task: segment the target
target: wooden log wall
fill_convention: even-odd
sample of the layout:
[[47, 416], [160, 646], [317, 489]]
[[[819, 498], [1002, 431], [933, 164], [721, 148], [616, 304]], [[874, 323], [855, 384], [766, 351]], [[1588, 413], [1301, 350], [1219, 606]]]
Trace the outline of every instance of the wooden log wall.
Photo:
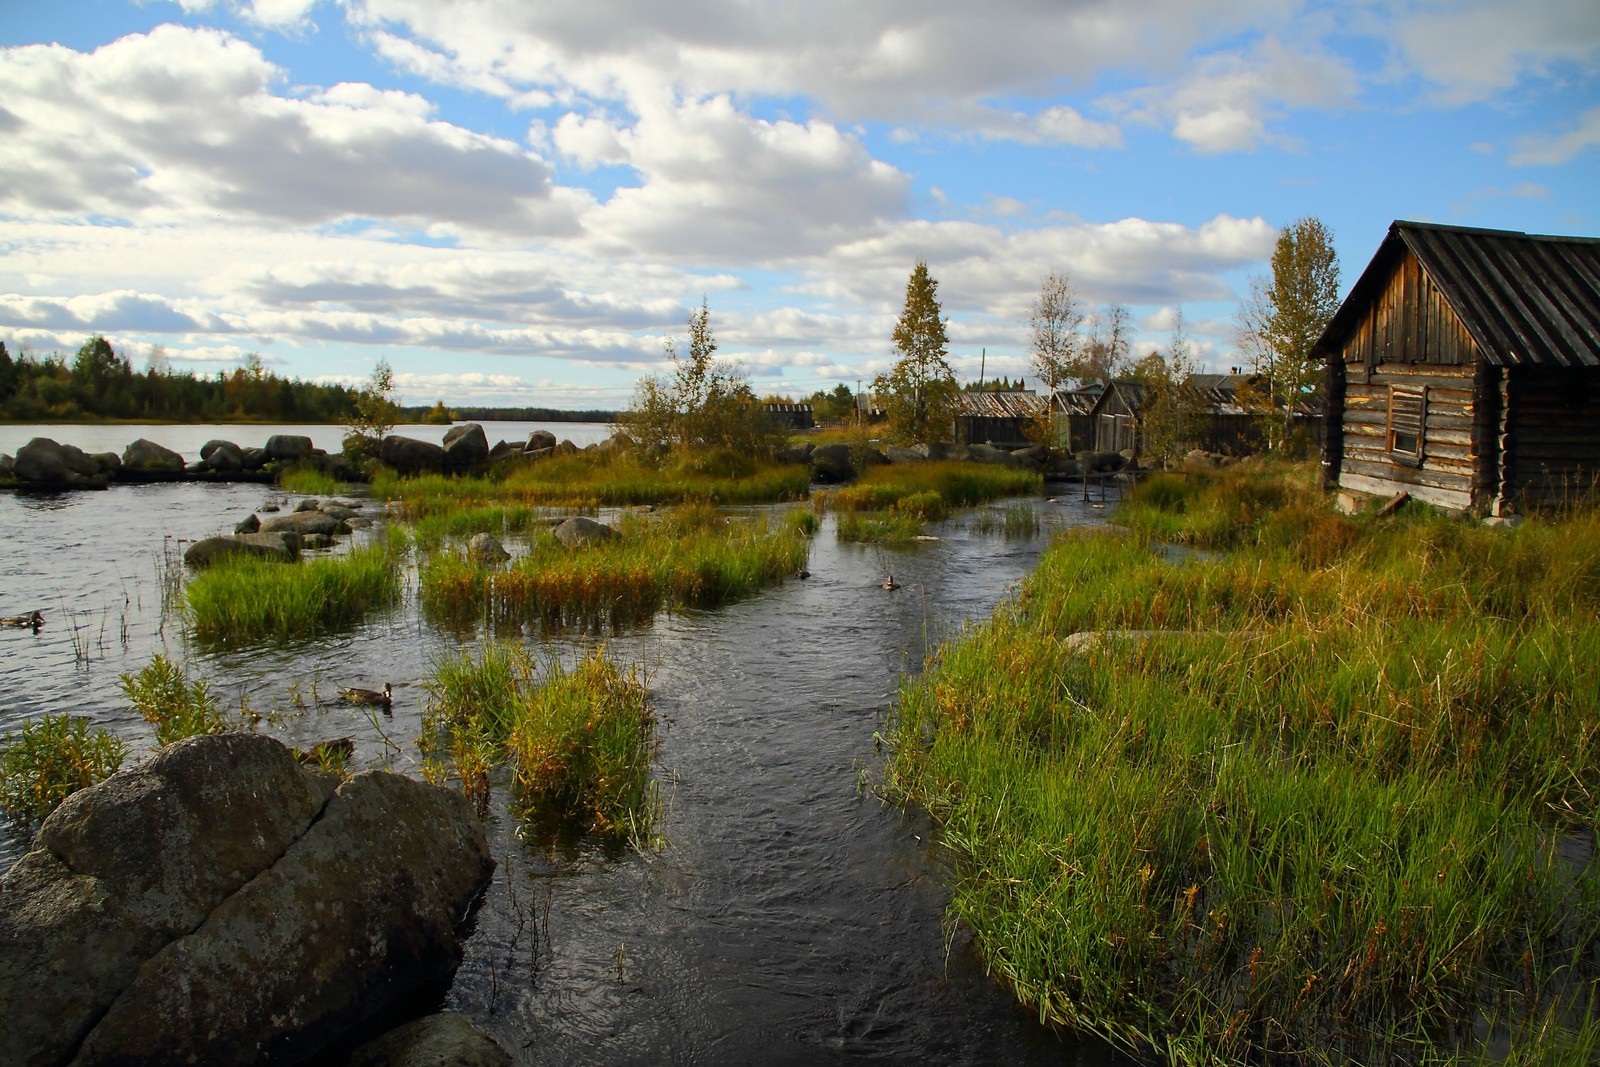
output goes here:
[[1384, 363], [1426, 363], [1447, 366], [1466, 366], [1477, 362], [1478, 347], [1413, 254], [1406, 251], [1361, 323], [1351, 333], [1342, 352], [1345, 364], [1358, 363], [1370, 371]]
[[1506, 371], [1506, 416], [1503, 436], [1500, 443], [1505, 481], [1504, 498], [1525, 508], [1558, 506], [1595, 493], [1600, 477], [1600, 367], [1566, 368], [1523, 366]]
[[[1410, 363], [1386, 364], [1344, 383], [1344, 413], [1341, 422], [1339, 484], [1346, 488], [1380, 495], [1406, 490], [1419, 499], [1455, 510], [1466, 510], [1473, 505], [1478, 463], [1474, 440], [1474, 368]], [[1388, 424], [1391, 387], [1419, 393], [1426, 387], [1427, 400], [1420, 467], [1399, 462], [1388, 449]]]

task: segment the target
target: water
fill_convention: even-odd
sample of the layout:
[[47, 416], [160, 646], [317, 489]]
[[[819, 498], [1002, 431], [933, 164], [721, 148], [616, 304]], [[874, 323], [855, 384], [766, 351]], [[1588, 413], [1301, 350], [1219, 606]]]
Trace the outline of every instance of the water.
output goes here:
[[[815, 539], [808, 580], [790, 580], [756, 598], [716, 610], [662, 615], [648, 628], [606, 639], [607, 654], [643, 668], [661, 721], [657, 774], [665, 800], [665, 848], [649, 853], [522, 838], [498, 777], [487, 830], [499, 867], [465, 945], [466, 957], [444, 1001], [488, 1029], [521, 1063], [808, 1063], [858, 1059], [1097, 1064], [1123, 1063], [1103, 1045], [1065, 1040], [1038, 1025], [986, 976], [964, 929], [944, 929], [945, 861], [924, 818], [882, 805], [862, 783], [881, 763], [874, 741], [903, 671], [918, 671], [934, 641], [988, 612], [1031, 567], [1052, 528], [1101, 520], [1104, 513], [1073, 501], [1035, 502], [1046, 533], [1024, 542], [971, 532], [968, 516], [931, 528], [941, 539], [900, 552], [836, 543], [830, 522]], [[411, 590], [395, 612], [335, 638], [219, 653], [193, 646], [176, 616], [162, 611], [162, 578], [180, 541], [224, 530], [275, 491], [259, 486], [117, 486], [105, 492], [39, 496], [0, 494], [0, 615], [41, 607], [47, 618], [42, 632], [0, 631], [0, 731], [45, 711], [85, 714], [128, 738], [139, 756], [152, 748], [152, 731], [128, 709], [116, 680], [162, 650], [219, 686], [225, 704], [266, 714], [261, 729], [300, 747], [325, 738], [353, 736], [359, 765], [416, 772], [415, 743], [431, 663], [477, 638], [442, 633], [421, 622]], [[330, 701], [339, 685], [382, 686], [396, 687], [392, 719]], [[548, 641], [548, 653], [575, 658], [588, 641]], [[0, 863], [9, 864], [26, 845], [14, 835], [0, 840]], [[891, 570], [901, 589], [877, 587]]]

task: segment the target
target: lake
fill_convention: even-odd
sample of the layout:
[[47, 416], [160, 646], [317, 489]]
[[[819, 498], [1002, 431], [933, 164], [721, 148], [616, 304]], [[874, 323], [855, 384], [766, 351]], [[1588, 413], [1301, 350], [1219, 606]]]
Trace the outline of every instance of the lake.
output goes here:
[[[1065, 495], [1060, 502], [1033, 500], [1043, 531], [1022, 541], [976, 530], [970, 513], [928, 528], [938, 539], [900, 551], [837, 542], [830, 517], [815, 538], [807, 580], [790, 580], [754, 598], [718, 609], [660, 614], [651, 625], [605, 638], [609, 657], [641, 666], [661, 721], [656, 773], [665, 802], [661, 851], [610, 850], [587, 842], [558, 844], [524, 832], [508, 809], [506, 776], [497, 777], [486, 829], [499, 867], [465, 942], [465, 957], [444, 1004], [473, 1018], [522, 1063], [814, 1063], [861, 1059], [1097, 1065], [1127, 1062], [1099, 1043], [1062, 1039], [1027, 1015], [985, 972], [963, 928], [945, 929], [946, 858], [924, 817], [881, 804], [869, 787], [881, 758], [874, 744], [903, 672], [918, 672], [936, 641], [990, 612], [1032, 567], [1053, 530], [1103, 521], [1104, 513]], [[164, 484], [67, 494], [0, 494], [0, 615], [42, 608], [44, 629], [0, 632], [0, 732], [47, 711], [86, 715], [130, 739], [136, 758], [152, 751], [153, 732], [126, 703], [117, 681], [163, 652], [218, 687], [225, 707], [247, 706], [267, 716], [260, 729], [300, 747], [331, 737], [354, 737], [357, 765], [416, 773], [424, 680], [437, 660], [485, 638], [432, 628], [416, 609], [414, 569], [401, 606], [359, 627], [317, 640], [210, 652], [191, 641], [175, 601], [182, 542], [226, 530], [277, 491], [260, 485]], [[142, 435], [185, 452], [216, 435], [248, 445], [283, 427], [6, 428], [95, 448], [86, 430], [108, 430], [122, 444]], [[393, 718], [376, 720], [334, 700], [339, 685], [382, 686], [394, 684]], [[537, 641], [543, 654], [575, 659], [595, 640], [577, 635]], [[0, 862], [8, 865], [26, 846], [15, 833], [0, 838]], [[900, 590], [878, 588], [891, 569]], [[550, 428], [578, 442], [573, 425]]]

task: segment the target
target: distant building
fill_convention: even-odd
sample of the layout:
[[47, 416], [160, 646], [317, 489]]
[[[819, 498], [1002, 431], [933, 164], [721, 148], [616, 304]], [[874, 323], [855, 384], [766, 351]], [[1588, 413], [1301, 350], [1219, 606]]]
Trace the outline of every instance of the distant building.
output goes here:
[[768, 401], [763, 404], [766, 415], [775, 425], [794, 430], [805, 430], [816, 426], [812, 406], [808, 403], [785, 403]]
[[1326, 360], [1328, 429], [1322, 456], [1325, 485], [1385, 496], [1400, 491], [1445, 508], [1497, 515], [1556, 503], [1593, 491], [1600, 476], [1600, 239], [1548, 236], [1396, 221], [1317, 344], [1316, 352]]
[[1002, 447], [1024, 446], [1033, 443], [1029, 433], [1048, 409], [1048, 400], [1031, 391], [997, 392], [996, 391], [959, 392], [956, 397], [955, 440], [961, 444], [991, 444]]

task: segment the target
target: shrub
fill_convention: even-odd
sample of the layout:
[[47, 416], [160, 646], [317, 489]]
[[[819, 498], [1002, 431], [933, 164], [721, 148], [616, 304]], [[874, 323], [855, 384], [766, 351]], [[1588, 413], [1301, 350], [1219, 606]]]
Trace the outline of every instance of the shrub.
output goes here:
[[182, 670], [163, 655], [158, 655], [136, 675], [126, 673], [120, 676], [121, 687], [131, 703], [146, 721], [155, 725], [158, 743], [163, 746], [191, 736], [221, 733], [228, 729], [208, 683], [202, 680], [188, 681]]
[[19, 732], [0, 737], [0, 807], [8, 816], [24, 824], [40, 822], [74, 792], [104, 780], [119, 769], [127, 753], [126, 743], [103, 729], [92, 728], [88, 718], [64, 715], [48, 715], [24, 722]]

